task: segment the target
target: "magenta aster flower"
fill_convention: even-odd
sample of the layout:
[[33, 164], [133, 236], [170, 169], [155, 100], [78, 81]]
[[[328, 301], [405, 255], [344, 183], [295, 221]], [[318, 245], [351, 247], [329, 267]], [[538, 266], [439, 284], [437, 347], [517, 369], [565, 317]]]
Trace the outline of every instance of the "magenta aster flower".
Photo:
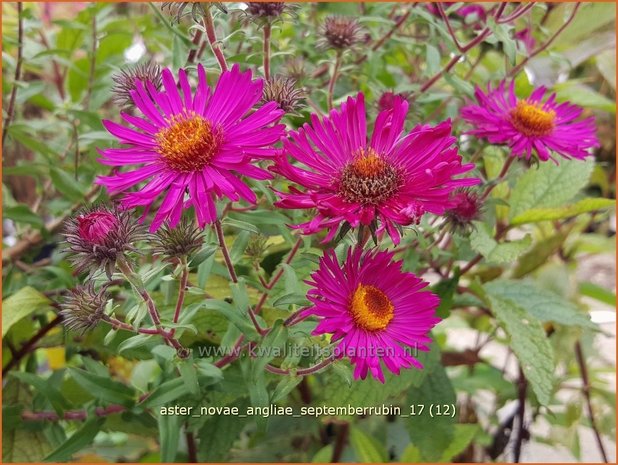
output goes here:
[[475, 128], [468, 133], [480, 137], [484, 137], [492, 144], [507, 144], [511, 149], [513, 155], [530, 159], [533, 149], [541, 160], [553, 159], [552, 151], [566, 158], [582, 159], [589, 155], [588, 150], [599, 145], [595, 132], [594, 116], [576, 121], [581, 116], [583, 109], [568, 102], [558, 104], [554, 93], [543, 103], [543, 98], [546, 92], [545, 86], [535, 89], [528, 98], [522, 99], [515, 96], [513, 81], [506, 93], [504, 80], [497, 88], [492, 90], [490, 86], [486, 95], [478, 86], [475, 92], [478, 105], [471, 104], [461, 109], [461, 116]]
[[356, 98], [349, 98], [342, 106], [320, 121], [317, 116], [312, 115], [310, 123], [291, 133], [291, 140], [284, 141], [284, 150], [308, 169], [292, 165], [284, 154], [277, 157], [276, 165], [270, 168], [303, 187], [304, 192], [292, 186], [289, 193], [279, 193], [282, 200], [275, 204], [286, 209], [313, 208], [318, 210], [312, 221], [296, 226], [309, 235], [325, 228], [330, 230], [325, 242], [332, 238], [340, 225], [347, 223], [351, 227], [375, 224], [380, 219], [379, 231], [386, 229], [394, 242], [398, 244], [400, 237], [398, 227], [417, 223], [425, 212], [442, 214], [450, 204], [450, 193], [457, 187], [477, 184], [479, 180], [470, 178], [454, 179], [456, 175], [472, 170], [473, 164], [462, 165], [461, 159], [453, 145], [456, 139], [451, 136], [451, 124], [449, 120], [434, 127], [421, 124], [404, 136], [403, 132], [408, 103], [402, 98], [394, 99], [392, 109], [380, 112], [376, 120], [371, 141], [367, 140], [364, 98], [362, 93]]
[[347, 356], [355, 367], [354, 378], [365, 379], [369, 371], [374, 378], [384, 382], [381, 361], [392, 373], [399, 374], [401, 368], [415, 367], [422, 370], [422, 365], [414, 356], [417, 350], [429, 351], [427, 344], [432, 341], [427, 333], [441, 320], [434, 315], [439, 302], [438, 296], [424, 289], [428, 284], [413, 274], [401, 271], [402, 261], [392, 262], [393, 253], [373, 250], [363, 252], [362, 248], [349, 249], [345, 263], [339, 264], [334, 250], [327, 251], [320, 261], [319, 269], [310, 277], [314, 280], [308, 282], [312, 287], [306, 296], [314, 305], [305, 311], [304, 315], [315, 315], [322, 318], [312, 334], [317, 335], [328, 333], [332, 335], [331, 342], [338, 342], [335, 353], [340, 356]]
[[251, 71], [241, 72], [236, 64], [230, 71], [222, 73], [213, 92], [208, 86], [204, 68], [199, 64], [197, 89], [193, 96], [185, 70], [180, 69], [177, 84], [170, 70], [162, 71], [163, 91], [159, 92], [150, 82], [136, 81], [136, 89], [130, 93], [143, 118], [121, 113], [122, 118], [137, 129], [130, 128], [107, 120], [103, 122], [108, 131], [118, 138], [125, 148], [109, 148], [101, 151], [101, 163], [113, 166], [140, 165], [137, 169], [99, 178], [97, 182], [106, 186], [111, 193], [123, 192], [146, 181], [145, 185], [136, 191], [126, 193], [121, 203], [128, 208], [146, 206], [145, 216], [158, 197], [163, 198], [150, 228], [153, 232], [167, 219], [173, 228], [180, 220], [183, 209], [193, 206], [200, 227], [217, 219], [215, 199], [225, 196], [236, 202], [240, 197], [254, 204], [256, 197], [253, 191], [238, 178], [242, 175], [261, 180], [269, 178], [269, 173], [251, 164], [253, 160], [274, 156], [275, 150], [272, 145], [280, 140], [284, 130], [284, 125], [273, 125], [283, 114], [274, 102], [263, 105], [252, 113], [248, 114], [262, 96], [263, 80], [251, 80]]

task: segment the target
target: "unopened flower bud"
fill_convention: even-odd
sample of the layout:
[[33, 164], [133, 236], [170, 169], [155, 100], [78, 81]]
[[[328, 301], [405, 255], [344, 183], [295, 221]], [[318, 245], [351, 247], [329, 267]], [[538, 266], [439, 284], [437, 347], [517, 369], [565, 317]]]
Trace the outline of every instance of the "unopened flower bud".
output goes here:
[[157, 230], [153, 238], [154, 246], [153, 253], [156, 255], [161, 255], [167, 258], [176, 258], [187, 257], [201, 248], [203, 241], [202, 230], [196, 226], [193, 222], [185, 218], [179, 224], [172, 228], [167, 223]]
[[93, 283], [91, 281], [89, 284], [70, 290], [65, 302], [61, 304], [61, 309], [60, 314], [63, 318], [63, 323], [68, 329], [82, 333], [92, 329], [100, 322], [105, 315], [105, 309], [108, 298], [107, 293], [103, 290], [96, 291]]
[[297, 109], [299, 101], [302, 99], [304, 94], [302, 90], [296, 87], [296, 81], [295, 79], [278, 76], [275, 76], [265, 82], [261, 102], [266, 103], [273, 101], [277, 103], [281, 109], [288, 113], [294, 112]]
[[132, 91], [136, 90], [136, 81], [140, 81], [144, 83], [149, 82], [158, 90], [161, 88], [162, 84], [161, 70], [159, 66], [153, 62], [137, 65], [127, 70], [122, 70], [118, 73], [112, 76], [112, 80], [116, 83], [112, 89], [113, 100], [119, 107], [127, 109], [133, 107], [134, 103], [131, 94]]
[[97, 205], [85, 208], [67, 220], [64, 233], [68, 246], [66, 250], [77, 274], [84, 271], [92, 273], [101, 269], [105, 270], [108, 276], [113, 274], [117, 258], [129, 251], [135, 250], [134, 243], [138, 240], [144, 238], [143, 229], [128, 211], [120, 210], [114, 206]]
[[472, 227], [472, 222], [481, 218], [482, 210], [482, 201], [476, 192], [466, 189], [454, 191], [452, 199], [452, 207], [446, 211], [445, 215], [452, 228], [461, 232], [468, 232]]
[[325, 19], [324, 23], [320, 28], [319, 32], [321, 37], [317, 44], [322, 48], [332, 48], [338, 50], [342, 50], [350, 48], [364, 40], [363, 28], [355, 18], [343, 16], [330, 16]]

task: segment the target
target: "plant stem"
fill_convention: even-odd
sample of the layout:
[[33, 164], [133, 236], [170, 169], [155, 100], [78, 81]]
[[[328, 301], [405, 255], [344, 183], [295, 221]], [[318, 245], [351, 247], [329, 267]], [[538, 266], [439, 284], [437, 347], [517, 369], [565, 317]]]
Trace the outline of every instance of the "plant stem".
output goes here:
[[34, 350], [37, 343], [40, 340], [51, 330], [62, 322], [62, 316], [57, 316], [37, 331], [38, 332], [27, 341], [13, 356], [7, 364], [2, 370], [2, 375], [4, 376], [13, 368], [18, 365], [23, 358]]
[[189, 52], [187, 59], [187, 63], [190, 64], [194, 63], [199, 51], [203, 33], [202, 29], [196, 29], [195, 34], [192, 40], [192, 44], [193, 46]]
[[189, 463], [198, 463], [197, 451], [194, 434], [190, 431], [186, 431], [185, 434], [187, 444], [187, 448], [188, 458]]
[[220, 220], [217, 220], [214, 224], [220, 248], [231, 279], [233, 283], [237, 283], [238, 279], [226, 244], [225, 242], [225, 238]]
[[511, 22], [517, 19], [523, 15], [528, 11], [534, 6], [534, 2], [532, 2], [527, 4], [518, 6], [516, 10], [508, 16], [502, 19], [496, 21], [497, 24], [503, 24]]
[[212, 51], [216, 58], [218, 62], [222, 72], [228, 71], [227, 63], [216, 37], [215, 28], [210, 6], [207, 6], [203, 9], [205, 10], [204, 17], [204, 24], [208, 40]]
[[116, 330], [125, 330], [142, 334], [155, 335], [160, 334], [158, 329], [154, 329], [140, 328], [136, 328], [129, 324], [121, 321], [115, 318], [107, 316], [104, 316], [102, 320], [108, 323]]
[[17, 2], [18, 24], [18, 45], [16, 66], [14, 76], [14, 81], [12, 86], [6, 118], [3, 125], [2, 138], [2, 148], [4, 151], [4, 146], [9, 126], [14, 116], [17, 88], [17, 84], [21, 76], [21, 70], [23, 58], [23, 2]]
[[497, 178], [494, 181], [486, 190], [479, 200], [483, 201], [486, 200], [489, 195], [498, 184], [506, 175], [509, 169], [515, 160], [515, 157], [509, 156]]
[[519, 464], [520, 460], [522, 446], [525, 435], [525, 409], [527, 386], [527, 381], [520, 366], [519, 370], [518, 389], [518, 396], [517, 425], [514, 449], [514, 462]]
[[160, 316], [154, 301], [144, 286], [140, 277], [131, 267], [124, 257], [117, 260], [117, 266], [146, 304], [151, 318], [159, 335], [163, 338], [166, 343], [176, 349], [179, 357], [182, 358], [186, 358], [189, 354], [188, 350], [182, 346], [178, 340], [174, 338], [172, 334], [165, 331], [161, 323]]
[[[189, 269], [186, 257], [182, 257], [181, 262], [182, 269], [181, 276], [178, 293], [177, 301], [173, 318], [173, 323], [178, 323], [179, 318], [183, 307], [186, 290], [188, 283], [189, 273]], [[176, 329], [172, 328], [170, 332], [172, 337], [175, 333]]]
[[272, 373], [280, 375], [288, 375], [294, 373], [298, 376], [305, 376], [316, 373], [324, 368], [334, 362], [336, 358], [335, 353], [315, 365], [310, 367], [298, 369], [290, 370], [283, 369], [267, 364], [265, 367], [266, 370]]
[[593, 408], [590, 394], [591, 388], [587, 367], [580, 342], [578, 341], [575, 345], [575, 353], [582, 379], [582, 390], [585, 400], [591, 427], [594, 433], [597, 444], [601, 455], [605, 463], [609, 462], [596, 421]]
[[90, 53], [90, 64], [89, 69], [88, 84], [85, 97], [83, 103], [85, 111], [89, 111], [89, 108], [91, 96], [94, 85], [96, 62], [97, 31], [96, 12], [92, 18], [92, 22], [91, 29], [92, 27], [91, 41], [92, 41]]
[[[398, 30], [400, 29], [403, 24], [409, 17], [412, 11], [416, 4], [412, 4], [409, 8], [395, 23], [388, 32], [387, 32], [379, 39], [372, 45], [371, 50], [375, 51], [382, 47], [387, 40]], [[367, 54], [364, 54], [354, 62], [356, 65], [360, 64], [367, 60], [368, 56]], [[395, 10], [398, 5], [395, 5]]]
[[269, 21], [264, 25], [263, 32], [263, 66], [264, 78], [269, 81], [270, 78], [270, 65], [271, 43], [271, 25]]
[[512, 69], [508, 74], [509, 77], [515, 76], [530, 60], [548, 48], [553, 42], [566, 28], [572, 22], [576, 15], [582, 3], [576, 2], [574, 6], [570, 16], [565, 22], [544, 44], [533, 51], [520, 63]]
[[337, 51], [333, 71], [329, 82], [328, 89], [328, 107], [329, 111], [332, 110], [333, 106], [334, 90], [336, 82], [338, 77], [339, 71], [341, 64], [342, 55], [341, 51]]
[[216, 367], [221, 368], [231, 363], [236, 360], [244, 349], [244, 347], [241, 347], [244, 341], [244, 335], [241, 335], [237, 341], [232, 349], [231, 353], [223, 357], [219, 360], [213, 363]]

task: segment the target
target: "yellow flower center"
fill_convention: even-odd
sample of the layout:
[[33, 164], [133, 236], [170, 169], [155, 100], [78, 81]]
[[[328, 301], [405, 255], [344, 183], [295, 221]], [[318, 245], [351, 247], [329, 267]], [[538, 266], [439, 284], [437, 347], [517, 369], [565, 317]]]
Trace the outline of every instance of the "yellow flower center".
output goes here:
[[523, 134], [527, 136], [542, 136], [550, 134], [554, 129], [555, 112], [543, 110], [541, 102], [531, 103], [525, 100], [519, 100], [516, 106], [511, 112], [511, 120], [516, 129]]
[[349, 309], [357, 326], [369, 331], [378, 331], [386, 328], [394, 316], [394, 305], [385, 293], [374, 286], [359, 284], [352, 297]]
[[343, 169], [339, 183], [339, 193], [346, 201], [364, 204], [378, 204], [386, 200], [396, 193], [401, 183], [401, 177], [399, 171], [391, 165], [372, 148], [363, 149], [357, 151], [352, 162]]
[[181, 172], [192, 172], [199, 171], [212, 160], [222, 143], [222, 134], [221, 130], [202, 117], [194, 113], [190, 113], [175, 115], [168, 120], [169, 126], [162, 129], [155, 136], [158, 146], [157, 150], [171, 169]]

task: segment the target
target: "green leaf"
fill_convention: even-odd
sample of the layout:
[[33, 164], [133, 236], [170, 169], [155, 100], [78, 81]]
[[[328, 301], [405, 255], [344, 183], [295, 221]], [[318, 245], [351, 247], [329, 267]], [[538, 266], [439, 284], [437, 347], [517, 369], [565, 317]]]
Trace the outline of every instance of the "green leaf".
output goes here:
[[568, 230], [564, 230], [537, 243], [524, 254], [520, 257], [516, 266], [512, 273], [512, 277], [519, 278], [535, 270], [547, 262], [548, 259], [557, 252], [564, 243], [570, 231]]
[[590, 328], [596, 328], [595, 324], [591, 322], [587, 314], [582, 312], [577, 306], [550, 291], [540, 288], [532, 282], [512, 280], [496, 280], [484, 285], [484, 290], [490, 296], [509, 301], [524, 310], [530, 315], [543, 322], [549, 321], [560, 324], [572, 326], [580, 326]]
[[322, 447], [313, 457], [311, 461], [313, 463], [331, 463], [334, 449], [333, 445], [329, 444], [329, 445]]
[[125, 385], [106, 377], [97, 375], [78, 368], [69, 368], [70, 375], [79, 385], [87, 391], [96, 395], [97, 398], [110, 403], [117, 403], [130, 407], [133, 403], [133, 393], [132, 389]]
[[63, 410], [71, 407], [71, 404], [65, 399], [60, 391], [54, 387], [46, 380], [31, 373], [23, 372], [11, 372], [11, 375], [17, 378], [21, 381], [32, 386], [45, 397], [46, 397], [58, 415], [62, 414]]
[[530, 248], [532, 241], [531, 236], [527, 235], [521, 239], [508, 242], [499, 243], [490, 236], [484, 224], [477, 222], [477, 226], [470, 236], [470, 246], [484, 257], [488, 263], [497, 264], [506, 264], [511, 263]]
[[292, 293], [283, 295], [277, 298], [272, 304], [273, 307], [278, 307], [287, 308], [291, 305], [308, 305], [309, 303], [308, 299], [307, 299], [305, 294], [294, 292]]
[[[246, 424], [246, 420], [234, 416], [216, 415], [209, 418], [199, 432], [199, 458], [200, 462], [224, 462], [229, 455], [230, 449], [239, 436]], [[239, 410], [243, 412], [247, 405], [243, 404], [239, 405]]]
[[513, 225], [517, 225], [545, 221], [549, 221], [573, 217], [583, 213], [604, 209], [615, 208], [615, 200], [602, 198], [587, 198], [577, 202], [577, 203], [561, 207], [551, 208], [534, 208], [526, 211], [513, 218], [510, 223]]
[[15, 378], [9, 377], [3, 387], [2, 394], [3, 405], [2, 414], [2, 463], [16, 462], [27, 463], [33, 463], [41, 461], [50, 451], [51, 447], [48, 439], [42, 430], [38, 429], [24, 428], [21, 418], [21, 411], [23, 407], [32, 403], [32, 398], [29, 388]]
[[353, 426], [350, 430], [350, 441], [358, 462], [363, 463], [383, 463], [388, 461], [388, 456], [383, 446], [374, 439], [366, 434], [357, 427]]
[[400, 458], [400, 463], [418, 463], [422, 462], [421, 453], [417, 446], [413, 444], [409, 444], [405, 449], [402, 454]]
[[47, 462], [66, 462], [70, 460], [73, 454], [90, 445], [100, 430], [105, 420], [104, 418], [93, 418], [86, 421], [84, 425], [55, 450], [43, 460]]
[[333, 372], [328, 374], [328, 380], [322, 395], [324, 403], [328, 405], [376, 406], [382, 404], [391, 396], [397, 395], [409, 388], [421, 385], [427, 374], [439, 361], [439, 349], [432, 343], [430, 352], [419, 351], [415, 356], [425, 367], [421, 370], [415, 368], [403, 369], [399, 375], [395, 375], [385, 370], [385, 381], [384, 385], [370, 377], [364, 380], [356, 380], [350, 385], [345, 377]]
[[583, 295], [594, 299], [607, 304], [615, 308], [617, 301], [615, 293], [609, 290], [590, 282], [582, 282], [579, 286], [579, 292]]
[[454, 436], [450, 445], [444, 450], [440, 462], [446, 463], [450, 463], [452, 459], [463, 452], [470, 444], [473, 440], [475, 436], [479, 431], [480, 427], [476, 424], [455, 424]]
[[577, 160], [560, 160], [560, 164], [548, 163], [543, 163], [536, 169], [529, 169], [520, 177], [512, 191], [510, 202], [510, 219], [516, 218], [530, 209], [545, 208], [553, 208], [562, 206], [574, 198], [579, 191], [586, 186], [594, 168], [594, 160], [589, 158], [585, 161]]
[[178, 450], [181, 426], [181, 417], [177, 415], [158, 415], [157, 419], [159, 430], [160, 452], [160, 461], [166, 463], [174, 462]]
[[196, 368], [190, 360], [184, 360], [178, 363], [178, 367], [180, 372], [181, 378], [185, 383], [188, 391], [193, 395], [198, 395], [200, 391], [200, 387], [198, 383]]
[[51, 167], [50, 172], [50, 177], [55, 188], [61, 193], [69, 199], [73, 201], [78, 201], [83, 200], [85, 191], [75, 179], [73, 175], [61, 169], [55, 167]]
[[160, 385], [139, 405], [144, 408], [157, 407], [174, 401], [189, 392], [189, 389], [186, 385], [184, 379], [180, 378], [175, 378], [175, 379], [167, 381]]
[[[439, 364], [434, 367], [433, 371], [429, 373], [419, 388], [408, 390], [407, 404], [415, 407], [415, 414], [409, 417], [406, 424], [412, 442], [420, 451], [423, 458], [431, 462], [438, 460], [442, 455], [444, 450], [450, 445], [454, 437], [454, 429], [455, 419], [451, 414], [445, 415], [440, 415], [432, 407], [439, 406], [440, 412], [445, 413], [447, 408], [452, 410], [456, 401], [456, 395], [444, 368]], [[417, 406], [424, 405], [422, 410]]]
[[520, 362], [524, 373], [541, 405], [547, 405], [550, 400], [553, 387], [554, 357], [553, 351], [541, 322], [532, 316], [524, 309], [510, 300], [488, 294], [487, 296], [491, 309], [502, 327], [510, 338], [510, 346]]
[[459, 273], [457, 270], [451, 278], [442, 280], [435, 285], [432, 290], [437, 294], [440, 299], [440, 304], [436, 311], [436, 315], [441, 318], [444, 319], [449, 316], [451, 307], [452, 307], [459, 280]]
[[38, 215], [33, 212], [28, 206], [24, 205], [15, 205], [17, 206], [10, 207], [4, 206], [2, 213], [3, 218], [7, 218], [12, 220], [18, 223], [24, 224], [28, 224], [40, 229], [44, 227], [44, 222], [42, 218]]
[[243, 231], [247, 231], [256, 234], [260, 234], [260, 230], [256, 226], [251, 223], [226, 217], [221, 224]]
[[27, 316], [40, 310], [48, 308], [50, 301], [47, 297], [32, 287], [28, 286], [22, 288], [2, 302], [2, 336], [4, 337], [10, 328], [16, 323]]
[[283, 399], [302, 381], [303, 377], [289, 375], [291, 376], [284, 376], [281, 380], [277, 385], [271, 396], [271, 402], [274, 403]]

